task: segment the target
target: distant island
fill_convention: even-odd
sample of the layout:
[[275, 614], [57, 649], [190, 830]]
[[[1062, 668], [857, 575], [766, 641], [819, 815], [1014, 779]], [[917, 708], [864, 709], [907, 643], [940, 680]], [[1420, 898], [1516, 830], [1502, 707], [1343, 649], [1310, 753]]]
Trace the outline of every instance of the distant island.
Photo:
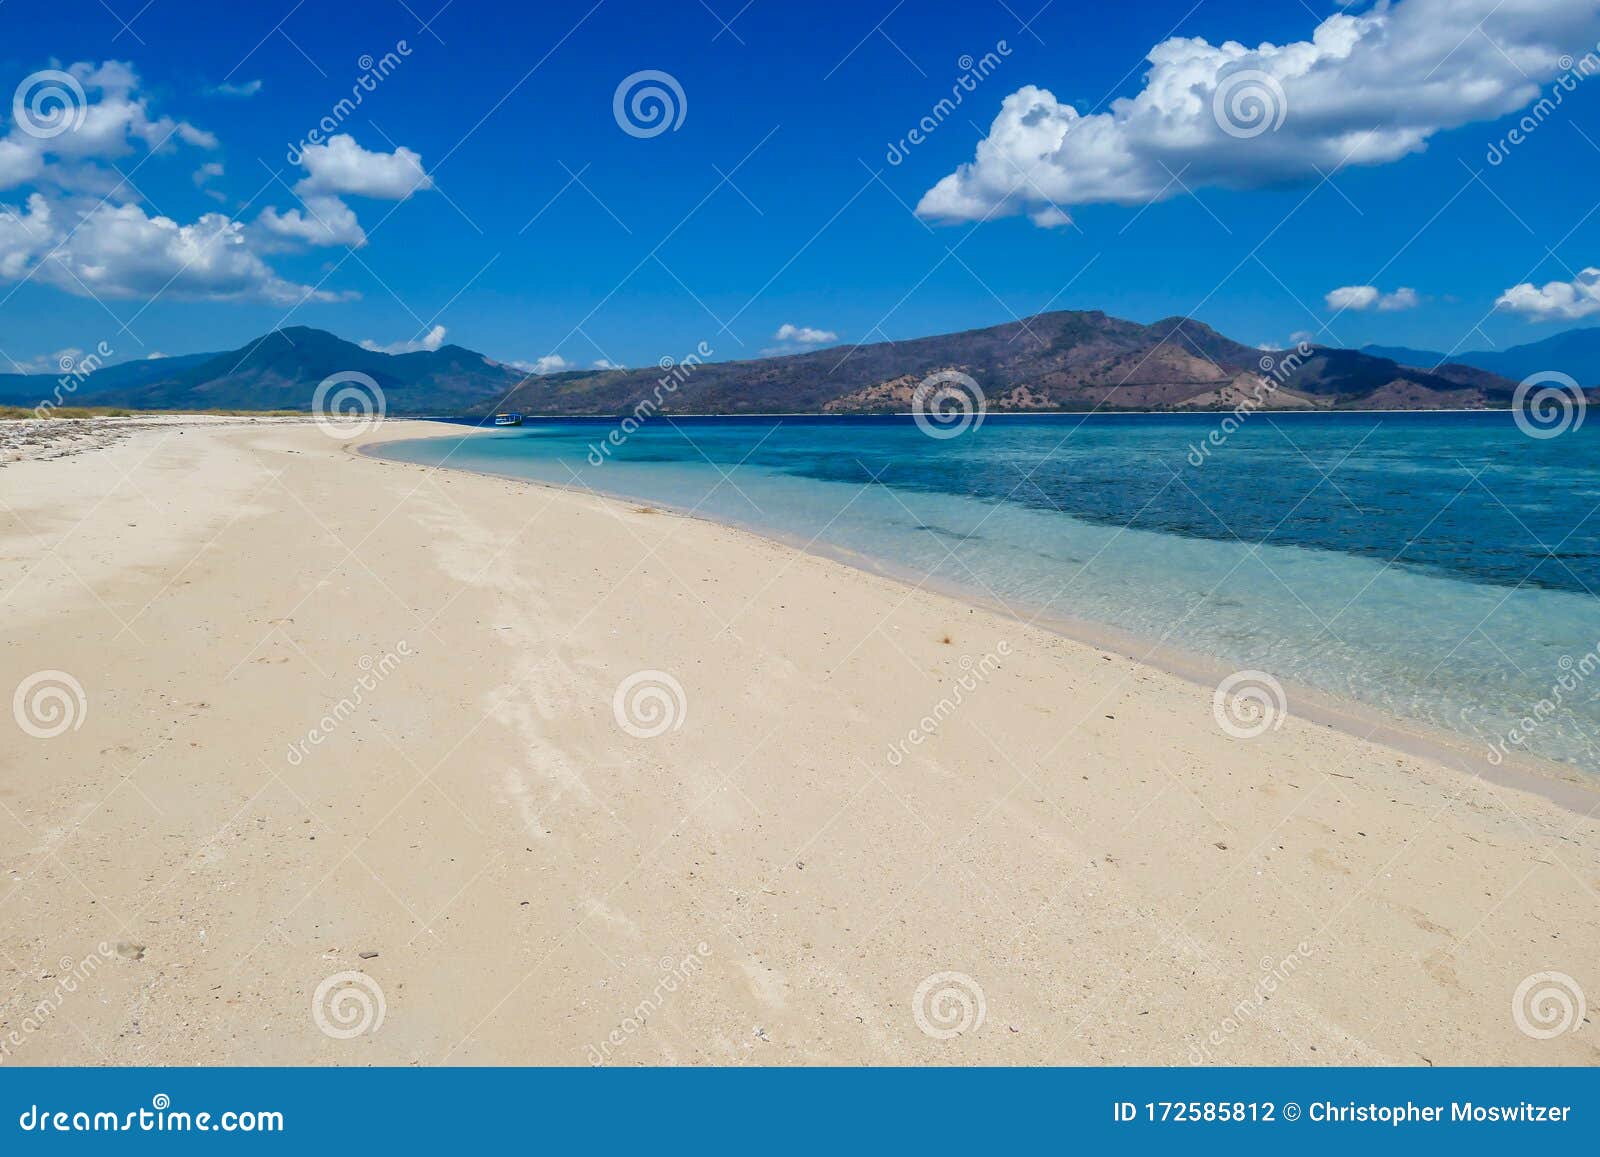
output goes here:
[[31, 408], [65, 390], [70, 405], [176, 410], [307, 410], [318, 382], [341, 371], [367, 374], [382, 388], [388, 413], [480, 416], [505, 408], [536, 416], [629, 414], [643, 402], [665, 414], [870, 414], [908, 411], [918, 384], [930, 374], [951, 370], [975, 381], [990, 412], [1233, 410], [1241, 406], [1279, 410], [1504, 408], [1510, 405], [1519, 378], [1540, 370], [1560, 370], [1586, 386], [1600, 379], [1600, 329], [1575, 330], [1532, 346], [1452, 358], [1419, 350], [1377, 347], [1354, 350], [1307, 345], [1283, 351], [1243, 345], [1190, 318], [1170, 318], [1147, 326], [1094, 311], [1057, 311], [987, 328], [897, 342], [845, 345], [778, 357], [721, 362], [691, 356], [654, 367], [532, 374], [456, 345], [398, 355], [369, 350], [322, 330], [299, 326], [275, 330], [236, 350], [107, 365], [65, 380], [53, 374], [0, 375], [0, 405]]

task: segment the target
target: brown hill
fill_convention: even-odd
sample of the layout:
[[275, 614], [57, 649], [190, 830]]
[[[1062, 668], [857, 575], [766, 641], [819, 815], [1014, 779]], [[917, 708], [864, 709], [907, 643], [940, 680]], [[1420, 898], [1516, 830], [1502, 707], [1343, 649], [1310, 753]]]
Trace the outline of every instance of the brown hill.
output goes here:
[[659, 369], [526, 379], [500, 406], [536, 414], [627, 414], [643, 403], [647, 412], [744, 414], [905, 412], [920, 381], [938, 371], [955, 369], [976, 381], [992, 411], [1071, 410], [1232, 409], [1270, 380], [1263, 404], [1278, 408], [1356, 408], [1414, 398], [1414, 409], [1505, 406], [1515, 384], [1482, 371], [1452, 365], [1430, 372], [1350, 350], [1263, 351], [1235, 342], [1198, 321], [1176, 317], [1145, 326], [1096, 311], [1046, 313], [1004, 325], [914, 340], [839, 347], [782, 357], [681, 367], [670, 374]]
[[[970, 375], [992, 411], [1228, 409], [1244, 405], [1278, 408], [1446, 408], [1505, 407], [1515, 384], [1483, 369], [1451, 364], [1427, 371], [1360, 351], [1305, 347], [1299, 351], [1264, 351], [1237, 343], [1194, 319], [1170, 318], [1148, 326], [1093, 312], [1052, 312], [993, 327], [911, 340], [829, 348], [791, 356], [657, 368], [530, 376], [459, 346], [395, 355], [362, 348], [322, 331], [298, 327], [275, 331], [233, 352], [103, 367], [73, 391], [76, 404], [179, 409], [308, 409], [318, 383], [332, 374], [359, 370], [382, 389], [389, 412], [480, 415], [507, 408], [531, 414], [620, 415], [639, 412], [739, 414], [905, 412], [922, 380], [940, 370]], [[0, 380], [0, 400], [30, 405], [51, 395], [53, 377], [33, 374]]]

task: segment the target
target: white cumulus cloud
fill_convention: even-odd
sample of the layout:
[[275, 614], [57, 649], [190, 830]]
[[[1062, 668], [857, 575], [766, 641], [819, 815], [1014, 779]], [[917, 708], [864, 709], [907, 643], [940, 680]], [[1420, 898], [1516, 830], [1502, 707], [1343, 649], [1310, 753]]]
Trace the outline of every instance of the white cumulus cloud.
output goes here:
[[262, 300], [286, 305], [308, 300], [337, 300], [337, 294], [293, 284], [277, 276], [251, 247], [244, 226], [221, 213], [207, 213], [191, 224], [182, 224], [163, 216], [149, 216], [141, 206], [100, 204], [79, 218], [73, 232], [56, 240], [35, 266], [34, 279], [75, 294], [113, 298], [150, 297], [163, 293], [214, 300]]
[[1339, 310], [1365, 310], [1375, 303], [1380, 293], [1374, 286], [1349, 286], [1335, 289], [1325, 294], [1325, 302], [1330, 309]]
[[19, 209], [0, 203], [0, 279], [19, 280], [27, 274], [38, 257], [49, 251], [57, 232], [55, 217], [48, 202], [43, 195], [35, 193]]
[[1028, 213], [1040, 226], [1064, 223], [1064, 206], [1089, 203], [1148, 204], [1199, 186], [1250, 188], [1310, 178], [1344, 165], [1383, 165], [1419, 151], [1440, 131], [1509, 114], [1534, 100], [1542, 83], [1560, 73], [1562, 56], [1600, 40], [1600, 4], [1593, 0], [1394, 0], [1360, 13], [1338, 12], [1321, 21], [1308, 40], [1255, 46], [1176, 36], [1152, 47], [1141, 91], [1112, 102], [1107, 111], [1084, 115], [1043, 87], [1028, 85], [1007, 96], [974, 157], [925, 193], [916, 210], [927, 219], [954, 222]]
[[367, 238], [353, 209], [338, 197], [309, 195], [302, 200], [303, 209], [290, 209], [281, 213], [274, 207], [264, 208], [257, 220], [260, 226], [277, 237], [316, 246], [346, 245], [356, 249], [365, 246]]
[[[163, 294], [192, 299], [265, 301], [287, 305], [309, 300], [337, 300], [339, 295], [290, 282], [277, 274], [262, 256], [266, 250], [254, 232], [223, 214], [207, 212], [189, 223], [147, 211], [132, 185], [118, 178], [116, 163], [130, 154], [176, 152], [182, 143], [207, 150], [216, 146], [216, 136], [185, 121], [153, 113], [135, 70], [124, 62], [112, 61], [96, 64], [84, 62], [33, 72], [19, 82], [17, 112], [0, 144], [0, 190], [23, 189], [20, 205], [0, 201], [0, 281], [29, 279], [76, 295], [109, 298], [153, 297]], [[193, 174], [201, 187], [224, 174], [219, 162], [207, 161]]]
[[398, 342], [386, 345], [381, 345], [371, 340], [363, 340], [360, 344], [364, 349], [391, 354], [401, 354], [426, 351], [431, 352], [440, 348], [447, 333], [446, 327], [442, 325], [435, 325], [420, 339]]
[[83, 353], [81, 349], [74, 347], [67, 347], [48, 354], [39, 355], [25, 362], [10, 360], [10, 372], [21, 374], [59, 374], [71, 370]]
[[280, 212], [275, 206], [262, 210], [257, 223], [271, 235], [311, 245], [363, 247], [367, 239], [354, 211], [343, 199], [344, 194], [388, 200], [406, 200], [413, 192], [434, 187], [417, 153], [402, 146], [389, 153], [364, 149], [348, 134], [338, 134], [322, 145], [310, 145], [301, 151], [300, 162], [308, 173], [291, 190], [301, 199], [301, 207]]
[[786, 323], [781, 325], [774, 335], [775, 340], [800, 345], [817, 345], [838, 341], [838, 334], [832, 331], [808, 326], [800, 326]]
[[175, 147], [173, 139], [202, 148], [213, 148], [218, 143], [213, 135], [186, 122], [151, 115], [147, 99], [138, 93], [139, 79], [132, 67], [124, 62], [110, 61], [97, 65], [81, 61], [63, 69], [40, 70], [19, 79], [12, 111], [22, 110], [0, 143], [0, 189], [16, 187], [47, 175], [52, 185], [74, 189], [94, 188], [103, 183], [110, 171], [102, 164], [129, 155], [141, 147], [151, 150]]
[[419, 155], [406, 147], [398, 147], [391, 153], [365, 150], [348, 134], [338, 134], [322, 145], [309, 145], [301, 152], [301, 163], [310, 175], [301, 183], [306, 191], [358, 195], [391, 200], [402, 200], [413, 192], [432, 188], [432, 181], [424, 169]]
[[225, 82], [217, 84], [208, 90], [210, 94], [218, 96], [238, 98], [249, 98], [260, 92], [263, 82], [257, 78], [248, 81], [233, 83]]
[[1520, 314], [1534, 321], [1574, 320], [1600, 313], [1600, 268], [1586, 267], [1571, 281], [1550, 281], [1541, 287], [1525, 282], [1505, 290], [1496, 300], [1496, 306]]
[[505, 363], [524, 373], [542, 375], [561, 372], [576, 368], [576, 364], [559, 355], [552, 354], [540, 357], [531, 362], [524, 360], [515, 360]]
[[1383, 311], [1397, 311], [1411, 309], [1419, 305], [1421, 299], [1414, 289], [1402, 286], [1391, 293], [1382, 293], [1375, 285], [1338, 287], [1324, 295], [1327, 308], [1337, 311], [1363, 311], [1374, 308]]

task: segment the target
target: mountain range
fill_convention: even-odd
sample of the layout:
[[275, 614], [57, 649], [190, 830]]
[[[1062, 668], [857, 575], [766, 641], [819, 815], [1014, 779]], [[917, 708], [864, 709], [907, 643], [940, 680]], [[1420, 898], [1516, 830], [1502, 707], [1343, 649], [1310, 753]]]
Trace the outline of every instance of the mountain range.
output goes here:
[[[180, 409], [309, 410], [316, 385], [331, 375], [349, 370], [369, 375], [380, 385], [390, 413], [460, 414], [476, 404], [491, 404], [523, 379], [521, 372], [456, 345], [412, 353], [390, 354], [366, 349], [327, 332], [305, 327], [293, 327], [271, 332], [237, 350], [116, 364], [92, 371], [61, 400], [64, 405], [120, 406], [135, 409]], [[0, 403], [36, 406], [70, 375], [0, 375]]]
[[1583, 385], [1600, 385], [1600, 328], [1585, 328], [1563, 332], [1541, 341], [1495, 350], [1448, 354], [1402, 347], [1364, 346], [1362, 352], [1415, 367], [1434, 367], [1446, 361], [1479, 368], [1504, 377], [1520, 380], [1538, 372], [1556, 370], [1567, 374]]
[[116, 364], [99, 368], [62, 391], [63, 375], [0, 375], [0, 403], [31, 407], [62, 392], [61, 404], [154, 409], [307, 410], [318, 383], [341, 371], [367, 374], [382, 388], [388, 413], [479, 416], [507, 408], [534, 415], [622, 415], [646, 399], [668, 414], [874, 413], [907, 411], [918, 384], [931, 373], [953, 369], [975, 380], [993, 412], [1055, 410], [1225, 410], [1242, 404], [1280, 409], [1415, 409], [1507, 407], [1524, 366], [1567, 371], [1584, 383], [1600, 381], [1600, 329], [1574, 331], [1531, 346], [1449, 360], [1424, 351], [1397, 348], [1264, 350], [1241, 344], [1192, 319], [1170, 318], [1147, 326], [1093, 311], [1059, 311], [960, 333], [731, 362], [694, 361], [672, 368], [585, 370], [535, 376], [456, 345], [398, 355], [371, 350], [307, 326], [275, 330], [236, 350]]

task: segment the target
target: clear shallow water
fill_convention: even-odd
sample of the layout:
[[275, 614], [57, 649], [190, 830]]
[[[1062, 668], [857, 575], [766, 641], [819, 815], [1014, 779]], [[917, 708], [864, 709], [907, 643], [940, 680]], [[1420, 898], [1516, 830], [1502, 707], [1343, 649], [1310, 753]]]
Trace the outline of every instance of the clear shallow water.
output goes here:
[[606, 443], [615, 421], [562, 420], [456, 438], [390, 443], [385, 456], [568, 484], [645, 499], [855, 552], [1010, 605], [1025, 616], [1040, 612], [1099, 622], [1242, 667], [1253, 668], [1491, 744], [1567, 681], [1558, 707], [1512, 747], [1600, 772], [1600, 672], [1584, 679], [1577, 670], [1600, 641], [1600, 422], [1546, 441], [1523, 436], [1508, 414], [1258, 415], [1203, 453], [1219, 415], [991, 416], [981, 427], [945, 441], [927, 436], [909, 419], [654, 419], [617, 446]]

